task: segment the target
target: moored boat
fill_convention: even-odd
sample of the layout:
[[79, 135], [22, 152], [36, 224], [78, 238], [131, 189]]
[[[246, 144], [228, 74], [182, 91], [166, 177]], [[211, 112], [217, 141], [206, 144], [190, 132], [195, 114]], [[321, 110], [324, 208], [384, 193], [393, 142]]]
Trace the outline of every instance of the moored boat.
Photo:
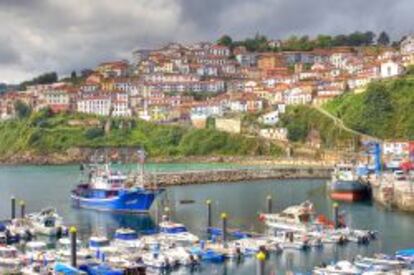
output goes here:
[[110, 166], [110, 164], [106, 164], [102, 165], [94, 165], [89, 174], [89, 179], [87, 183], [80, 184], [72, 191], [71, 196], [73, 206], [79, 208], [84, 208], [103, 211], [135, 213], [143, 213], [148, 212], [152, 204], [156, 197], [163, 190], [155, 188], [149, 188], [145, 187], [143, 182], [134, 186], [128, 186], [127, 181], [127, 176], [119, 171], [113, 171]]
[[332, 178], [330, 182], [328, 182], [328, 191], [330, 196], [333, 200], [351, 202], [355, 201], [359, 201], [369, 199], [371, 192], [370, 185], [362, 181], [361, 177], [358, 176], [353, 165], [347, 164], [338, 164], [335, 168], [332, 174]]

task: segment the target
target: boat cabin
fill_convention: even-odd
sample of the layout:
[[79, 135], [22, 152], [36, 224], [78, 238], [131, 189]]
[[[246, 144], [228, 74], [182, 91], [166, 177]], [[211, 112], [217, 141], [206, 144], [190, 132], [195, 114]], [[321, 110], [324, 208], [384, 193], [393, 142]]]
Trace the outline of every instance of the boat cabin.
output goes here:
[[128, 228], [119, 228], [121, 229], [117, 229], [114, 236], [116, 240], [122, 240], [126, 241], [131, 240], [136, 240], [138, 239], [138, 235], [136, 231], [132, 229]]
[[175, 234], [180, 233], [187, 232], [187, 228], [182, 224], [170, 222], [166, 221], [168, 222], [164, 222], [160, 223], [159, 228], [160, 226], [160, 232], [170, 234]]
[[92, 248], [98, 249], [104, 247], [108, 247], [110, 244], [110, 242], [108, 238], [104, 237], [98, 237], [94, 236], [90, 238], [89, 243], [89, 247]]

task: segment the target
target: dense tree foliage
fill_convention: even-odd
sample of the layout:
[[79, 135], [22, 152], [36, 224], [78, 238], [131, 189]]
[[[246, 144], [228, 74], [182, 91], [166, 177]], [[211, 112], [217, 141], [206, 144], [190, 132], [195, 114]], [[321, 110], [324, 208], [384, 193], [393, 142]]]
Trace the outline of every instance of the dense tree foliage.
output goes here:
[[50, 73], [45, 73], [36, 77], [31, 80], [22, 82], [20, 85], [20, 89], [23, 90], [25, 90], [27, 86], [39, 84], [49, 84], [54, 83], [58, 81], [58, 76], [56, 72], [48, 72]]
[[26, 118], [30, 115], [32, 111], [31, 107], [22, 101], [20, 100], [19, 100], [14, 103], [14, 107], [16, 112], [17, 117], [20, 119]]
[[[308, 51], [317, 48], [328, 48], [342, 46], [348, 46], [353, 47], [374, 45], [376, 34], [371, 31], [362, 32], [358, 31], [348, 34], [341, 34], [333, 36], [321, 34], [312, 39], [308, 36], [297, 36], [293, 35], [282, 41], [280, 47], [273, 48], [268, 45], [270, 41], [265, 35], [257, 34], [252, 38], [246, 38], [245, 40], [235, 41], [228, 35], [223, 35], [217, 42], [218, 44], [227, 46], [231, 48], [234, 48], [238, 46], [244, 46], [248, 50], [254, 52], [259, 52], [272, 50], [277, 51], [281, 50], [288, 51]], [[388, 34], [382, 31], [376, 42], [380, 45], [387, 46], [390, 42]]]
[[[0, 122], [0, 157], [22, 151], [45, 153], [50, 152], [59, 152], [74, 147], [88, 147], [92, 148], [103, 147], [143, 147], [152, 156], [173, 156], [218, 155], [281, 155], [281, 149], [271, 143], [255, 138], [248, 138], [241, 135], [225, 133], [212, 129], [197, 129], [166, 125], [157, 125], [144, 121], [128, 118], [111, 118], [111, 132], [105, 133], [102, 128], [105, 121], [103, 118], [81, 114], [70, 115], [64, 114], [51, 114], [46, 111], [42, 111], [24, 119]], [[101, 121], [100, 125], [90, 126], [89, 120]], [[70, 121], [77, 121], [76, 126], [71, 126]]]
[[325, 107], [327, 110], [341, 118], [347, 126], [360, 131], [364, 133], [386, 139], [414, 139], [414, 114], [412, 110], [414, 110], [414, 80], [412, 75], [408, 74], [406, 77], [394, 80], [382, 81], [376, 82], [369, 85], [364, 93], [360, 94], [346, 94], [328, 103]]
[[383, 46], [388, 46], [390, 44], [390, 40], [389, 36], [386, 32], [382, 31], [379, 36], [377, 40], [377, 44]]

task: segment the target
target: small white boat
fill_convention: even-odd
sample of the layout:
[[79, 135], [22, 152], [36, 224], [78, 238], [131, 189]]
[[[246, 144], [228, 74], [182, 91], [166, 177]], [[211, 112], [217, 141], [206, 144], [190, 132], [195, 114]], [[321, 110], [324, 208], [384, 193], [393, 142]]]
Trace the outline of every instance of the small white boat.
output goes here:
[[110, 242], [108, 238], [104, 236], [100, 236], [96, 235], [97, 236], [91, 236], [89, 240], [89, 249], [95, 254], [97, 258], [112, 256], [119, 254], [119, 250], [117, 247], [111, 246]]
[[182, 224], [169, 221], [164, 221], [159, 224], [160, 232], [160, 234], [162, 238], [166, 238], [180, 244], [191, 244], [195, 243], [199, 241], [199, 238], [195, 235], [189, 232], [188, 231], [186, 227]]
[[[58, 240], [57, 244], [56, 255], [57, 261], [64, 263], [70, 263], [71, 251], [71, 242], [69, 238], [62, 238]], [[97, 262], [95, 258], [95, 254], [90, 251], [90, 250], [83, 247], [81, 247], [81, 243], [78, 239], [77, 242], [77, 261], [78, 265], [94, 263]]]
[[172, 248], [164, 250], [162, 252], [166, 257], [172, 260], [172, 262], [177, 263], [180, 265], [187, 266], [193, 266], [199, 264], [198, 257], [197, 257], [193, 255], [184, 248], [182, 247], [172, 247]]
[[144, 265], [151, 268], [160, 269], [169, 269], [173, 267], [174, 263], [175, 262], [172, 262], [170, 258], [163, 254], [158, 252], [148, 252], [142, 254], [142, 261]]
[[313, 270], [313, 274], [322, 275], [358, 275], [362, 274], [362, 271], [350, 262], [348, 261], [340, 261], [335, 264], [326, 266], [327, 267], [317, 267]]
[[142, 249], [144, 245], [142, 241], [139, 240], [137, 232], [135, 230], [128, 228], [120, 228], [115, 231], [114, 238], [112, 242], [111, 241], [111, 245], [121, 248], [125, 249], [130, 250]]
[[15, 247], [9, 246], [3, 246], [1, 247], [0, 248], [0, 274], [11, 274], [19, 272], [24, 265], [25, 263], [24, 257], [19, 253]]
[[33, 236], [35, 235], [34, 226], [30, 219], [24, 218], [16, 218], [11, 221], [11, 223], [7, 225], [7, 228], [11, 234], [18, 235], [21, 237], [19, 238], [25, 240], [29, 241], [32, 240]]
[[33, 213], [26, 215], [33, 225], [33, 229], [36, 234], [51, 236], [62, 236], [67, 232], [67, 228], [63, 224], [63, 219], [57, 213], [56, 209], [52, 208], [46, 208], [37, 213]]
[[32, 264], [32, 262], [40, 264], [46, 266], [50, 263], [54, 263], [56, 260], [56, 256], [52, 251], [47, 249], [47, 247], [46, 243], [39, 241], [32, 241], [25, 244], [25, 256]]
[[358, 267], [362, 269], [366, 269], [371, 268], [375, 266], [378, 266], [383, 268], [388, 267], [388, 268], [400, 270], [406, 267], [407, 267], [407, 263], [404, 261], [396, 259], [391, 259], [384, 255], [375, 255], [377, 256], [373, 258], [367, 257], [357, 256], [355, 261], [354, 264]]

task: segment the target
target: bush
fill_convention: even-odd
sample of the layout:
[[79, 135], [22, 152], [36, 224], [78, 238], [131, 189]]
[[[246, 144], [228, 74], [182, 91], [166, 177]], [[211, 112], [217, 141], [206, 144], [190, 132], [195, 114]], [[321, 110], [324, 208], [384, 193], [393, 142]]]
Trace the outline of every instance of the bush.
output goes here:
[[85, 131], [85, 137], [90, 140], [93, 139], [97, 139], [95, 138], [102, 137], [104, 134], [104, 130], [101, 128], [90, 128]]

